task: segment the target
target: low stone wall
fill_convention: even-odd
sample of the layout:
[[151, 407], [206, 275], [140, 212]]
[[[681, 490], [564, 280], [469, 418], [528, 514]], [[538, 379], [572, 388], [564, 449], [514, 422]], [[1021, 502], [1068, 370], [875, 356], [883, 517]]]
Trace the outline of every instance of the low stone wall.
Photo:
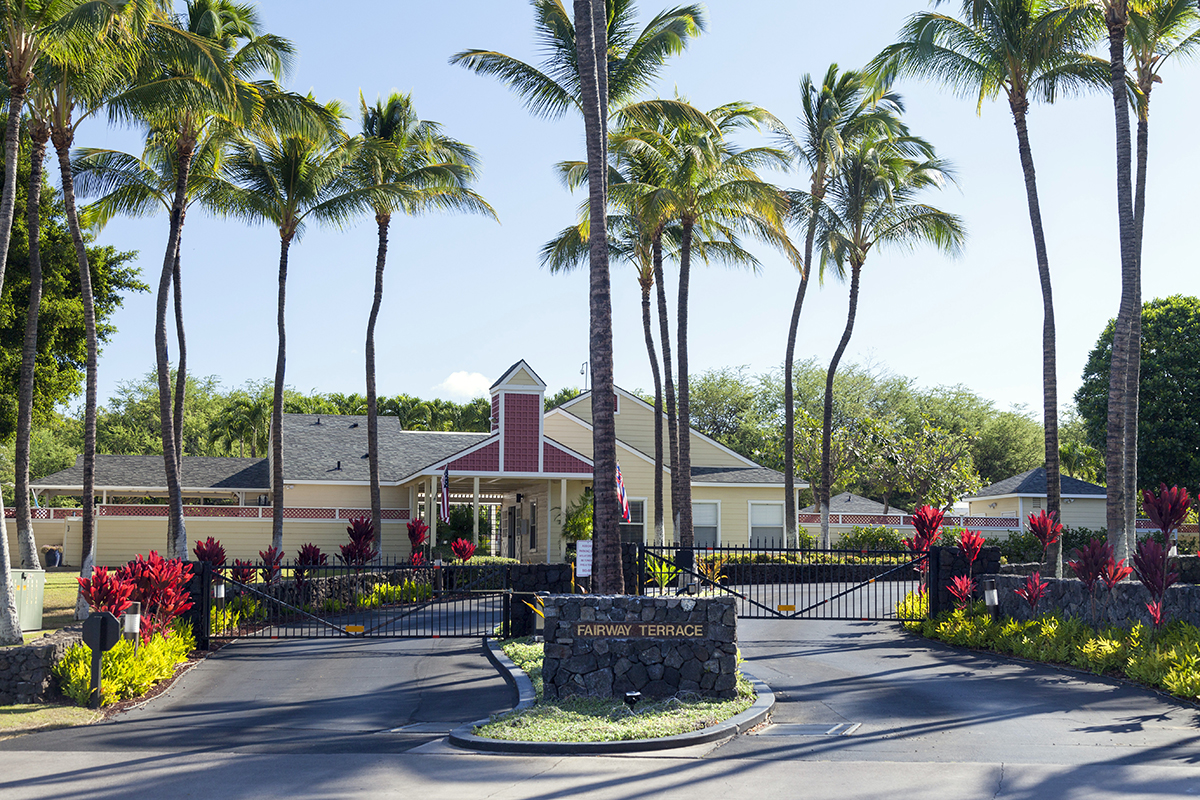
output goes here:
[[647, 697], [662, 698], [686, 691], [713, 698], [733, 698], [736, 694], [736, 613], [733, 598], [657, 598], [630, 596], [558, 595], [545, 600], [546, 632], [543, 667], [544, 697], [554, 699], [573, 696], [622, 697], [629, 691], [639, 691]]
[[[1192, 555], [1183, 555], [1172, 560], [1172, 569], [1179, 574], [1178, 584], [1200, 584], [1200, 556]], [[1003, 565], [998, 569], [1000, 574], [1022, 575], [1026, 576], [1035, 571], [1040, 571], [1044, 579], [1053, 570], [1047, 570], [1043, 564], [1036, 562], [1031, 563], [1018, 563]], [[1071, 577], [1073, 574], [1069, 567], [1064, 562], [1064, 574]], [[1064, 559], [1069, 559], [1069, 555], [1064, 555]]]
[[[930, 573], [928, 578], [929, 584], [930, 612], [936, 614], [954, 607], [955, 600], [949, 589], [954, 577], [967, 575], [969, 568], [967, 560], [957, 548], [932, 547], [929, 556]], [[978, 583], [979, 576], [998, 574], [1000, 570], [1000, 548], [993, 546], [984, 546], [970, 571]], [[982, 596], [977, 589], [977, 596]]]
[[57, 683], [51, 674], [52, 667], [62, 658], [69, 647], [81, 640], [81, 626], [63, 629], [24, 646], [0, 648], [0, 705], [34, 703], [49, 700], [57, 691]]
[[[1028, 603], [1015, 593], [1015, 589], [1025, 584], [1025, 576], [992, 575], [997, 580], [1001, 613], [1023, 621], [1054, 610], [1067, 617], [1075, 617], [1100, 626], [1115, 625], [1126, 627], [1138, 622], [1152, 624], [1146, 605], [1151, 599], [1149, 592], [1138, 582], [1122, 582], [1111, 590], [1098, 581], [1093, 600], [1078, 579], [1043, 579], [1047, 584], [1046, 594], [1039, 602], [1037, 612], [1031, 612]], [[1176, 584], [1167, 590], [1164, 600], [1165, 617], [1170, 620], [1179, 619], [1200, 627], [1200, 586]]]

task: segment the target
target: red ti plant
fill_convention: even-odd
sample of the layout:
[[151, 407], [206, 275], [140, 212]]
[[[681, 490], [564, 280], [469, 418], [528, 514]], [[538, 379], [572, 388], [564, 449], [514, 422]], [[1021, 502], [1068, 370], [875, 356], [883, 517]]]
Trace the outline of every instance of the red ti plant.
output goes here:
[[327, 555], [321, 552], [319, 547], [311, 543], [305, 543], [298, 552], [293, 571], [297, 586], [303, 587], [309, 574], [315, 573], [315, 568], [327, 564]]
[[[928, 553], [930, 547], [937, 541], [941, 533], [941, 525], [945, 512], [927, 505], [916, 510], [912, 516], [912, 523], [915, 530], [913, 537], [903, 539], [904, 545], [916, 554]], [[928, 559], [923, 559], [918, 568], [922, 577], [921, 586], [922, 593], [926, 590], [927, 582], [924, 578], [929, 570]]]
[[1125, 560], [1114, 563], [1111, 559], [1105, 566], [1101, 573], [1101, 577], [1104, 582], [1110, 591], [1121, 581], [1130, 576], [1133, 572], [1133, 568], [1126, 565]]
[[410, 562], [412, 566], [418, 567], [423, 565], [426, 560], [423, 552], [419, 550], [414, 550], [410, 556]]
[[[1160, 491], [1156, 497], [1151, 490], [1143, 490], [1143, 506], [1149, 518], [1163, 533], [1164, 541], [1173, 547], [1177, 544], [1178, 529], [1186, 517], [1189, 509], [1190, 500], [1187, 490], [1181, 487], [1172, 487], [1168, 489], [1164, 483], [1160, 483]], [[1172, 533], [1176, 534], [1173, 541]]]
[[965, 529], [960, 539], [958, 550], [968, 562], [968, 574], [972, 576], [974, 561], [978, 559], [985, 542], [983, 536], [978, 532], [973, 532]]
[[[1106, 540], [1092, 539], [1087, 546], [1082, 549], [1075, 549], [1072, 554], [1074, 558], [1066, 563], [1083, 583], [1090, 596], [1091, 611], [1093, 620], [1095, 620], [1095, 599], [1094, 590], [1097, 583], [1106, 572], [1114, 569], [1113, 558], [1113, 551], [1111, 546]], [[1123, 560], [1121, 567], [1125, 568]]]
[[283, 556], [283, 552], [271, 545], [264, 551], [259, 551], [261, 562], [260, 570], [263, 582], [269, 586], [279, 579], [281, 572], [281, 565]]
[[135, 588], [131, 582], [122, 579], [115, 573], [109, 574], [107, 567], [95, 567], [89, 579], [77, 578], [81, 593], [92, 611], [99, 612], [107, 611], [117, 616], [123, 614], [130, 604], [130, 598]]
[[251, 561], [239, 559], [235, 559], [234, 564], [231, 571], [232, 579], [240, 583], [247, 584], [254, 582], [255, 570]]
[[957, 600], [957, 608], [961, 610], [965, 608], [971, 601], [975, 592], [976, 584], [973, 578], [959, 575], [954, 577], [949, 587], [949, 591]]
[[1046, 552], [1051, 545], [1058, 541], [1064, 527], [1057, 520], [1057, 512], [1052, 512], [1048, 515], [1044, 510], [1036, 514], [1030, 514], [1028, 518], [1029, 529], [1042, 545], [1042, 563], [1046, 562]]
[[134, 587], [132, 599], [141, 602], [142, 614], [141, 634], [143, 642], [148, 642], [155, 633], [160, 633], [165, 637], [170, 635], [173, 620], [193, 606], [186, 586], [192, 578], [192, 567], [179, 559], [165, 559], [153, 550], [144, 559], [140, 554], [117, 571], [118, 577], [131, 582]]
[[451, 543], [451, 549], [456, 557], [464, 564], [473, 556], [476, 548], [474, 544], [464, 538], [460, 538]]
[[366, 517], [352, 520], [347, 530], [351, 542], [340, 546], [340, 559], [348, 566], [362, 567], [379, 556], [379, 551], [373, 546], [374, 538], [373, 525]]
[[1027, 601], [1030, 606], [1031, 612], [1035, 613], [1039, 601], [1045, 594], [1048, 584], [1041, 579], [1040, 571], [1035, 571], [1027, 577], [1025, 585], [1016, 589], [1015, 593]]
[[425, 522], [417, 518], [407, 524], [408, 533], [413, 553], [417, 553], [426, 541], [429, 527]]
[[1152, 602], [1148, 606], [1156, 627], [1160, 627], [1163, 620], [1165, 591], [1178, 580], [1178, 573], [1171, 571], [1167, 550], [1163, 545], [1150, 538], [1139, 543], [1133, 559], [1134, 567], [1140, 582], [1146, 587], [1152, 597]]
[[205, 562], [211, 565], [215, 579], [219, 580], [226, 562], [226, 553], [224, 548], [216, 538], [210, 536], [204, 541], [197, 541], [194, 547], [194, 553], [198, 561]]

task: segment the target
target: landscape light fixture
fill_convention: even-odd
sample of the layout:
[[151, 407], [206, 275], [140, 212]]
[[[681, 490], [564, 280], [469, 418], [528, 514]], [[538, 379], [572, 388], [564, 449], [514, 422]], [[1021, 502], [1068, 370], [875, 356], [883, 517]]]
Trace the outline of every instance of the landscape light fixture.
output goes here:
[[222, 582], [214, 582], [212, 585], [212, 595], [214, 599], [223, 600], [225, 597], [225, 584]]
[[125, 638], [133, 641], [135, 653], [140, 639], [141, 611], [141, 602], [134, 601], [130, 603], [124, 614], [123, 621], [123, 634]]
[[999, 614], [999, 604], [997, 584], [995, 578], [984, 578], [981, 582], [984, 596], [985, 604], [994, 620], [998, 618]]
[[625, 693], [624, 700], [628, 707], [632, 710], [638, 701], [642, 698], [642, 694], [638, 691], [629, 691]]

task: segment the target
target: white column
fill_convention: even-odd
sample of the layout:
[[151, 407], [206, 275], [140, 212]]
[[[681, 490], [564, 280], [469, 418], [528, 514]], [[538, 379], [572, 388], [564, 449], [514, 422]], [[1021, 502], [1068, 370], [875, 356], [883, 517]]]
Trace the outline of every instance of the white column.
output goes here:
[[544, 548], [546, 555], [545, 559], [546, 563], [550, 563], [550, 558], [549, 547], [553, 532], [553, 506], [552, 499], [553, 481], [547, 480], [547, 490], [546, 509], [547, 515], [546, 536]]
[[479, 543], [479, 502], [480, 480], [478, 476], [473, 478], [473, 542], [477, 547]]
[[[567, 481], [565, 478], [560, 481], [560, 510], [564, 524], [567, 511]], [[560, 535], [560, 560], [566, 563], [567, 555], [566, 549], [567, 545], [566, 539]]]

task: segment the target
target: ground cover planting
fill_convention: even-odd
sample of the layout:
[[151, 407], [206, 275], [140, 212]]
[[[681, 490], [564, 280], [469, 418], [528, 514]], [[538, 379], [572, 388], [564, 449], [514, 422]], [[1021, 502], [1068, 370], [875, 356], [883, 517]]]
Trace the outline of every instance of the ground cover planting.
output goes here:
[[529, 675], [539, 699], [535, 705], [520, 712], [499, 715], [475, 730], [476, 735], [503, 740], [561, 742], [598, 742], [643, 739], [675, 735], [700, 730], [728, 719], [749, 708], [754, 701], [755, 693], [751, 682], [739, 673], [737, 697], [729, 700], [715, 700], [689, 696], [685, 693], [659, 701], [642, 700], [631, 709], [619, 699], [572, 698], [550, 702], [544, 700], [541, 672], [544, 646], [528, 637], [501, 642], [504, 652]]

